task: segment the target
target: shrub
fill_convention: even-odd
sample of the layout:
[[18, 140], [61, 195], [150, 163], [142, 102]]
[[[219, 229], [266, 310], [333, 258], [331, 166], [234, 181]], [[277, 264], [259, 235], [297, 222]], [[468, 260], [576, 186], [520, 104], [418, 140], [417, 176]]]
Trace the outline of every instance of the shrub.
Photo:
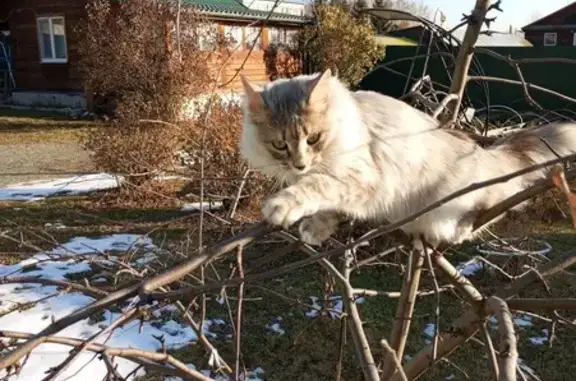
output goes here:
[[301, 30], [296, 36], [299, 48], [305, 54], [308, 61], [314, 71], [321, 71], [329, 68], [338, 75], [341, 80], [351, 86], [356, 85], [383, 55], [384, 49], [375, 42], [375, 31], [370, 20], [366, 17], [356, 18], [343, 7], [331, 5], [317, 5], [315, 9], [316, 23]]
[[[93, 129], [85, 139], [84, 146], [92, 152], [93, 160], [100, 170], [127, 175], [129, 187], [118, 192], [119, 197], [134, 197], [125, 202], [141, 201], [147, 189], [153, 201], [160, 191], [152, 179], [165, 170], [173, 168], [175, 153], [184, 151], [197, 160], [183, 170], [190, 179], [184, 191], [199, 195], [200, 179], [200, 149], [204, 140], [205, 174], [204, 188], [207, 199], [215, 195], [228, 199], [235, 197], [243, 174], [247, 168], [237, 149], [242, 121], [240, 106], [235, 103], [227, 104], [218, 100], [196, 112], [192, 120], [182, 120], [186, 102], [209, 91], [214, 85], [211, 67], [227, 51], [216, 48], [212, 54], [199, 50], [199, 32], [203, 39], [212, 39], [214, 46], [221, 47], [228, 42], [217, 33], [206, 35], [207, 31], [198, 16], [189, 10], [182, 11], [179, 18], [180, 32], [179, 45], [176, 38], [177, 8], [173, 0], [124, 0], [111, 7], [109, 0], [89, 0], [88, 16], [80, 30], [81, 73], [88, 89], [93, 93], [96, 104], [104, 104], [112, 118], [103, 127]], [[261, 181], [247, 181], [244, 195], [253, 195], [261, 191]], [[143, 189], [134, 189], [135, 184]]]
[[[202, 142], [204, 143], [204, 186], [206, 198], [221, 199], [227, 204], [237, 196], [239, 188], [243, 182], [243, 176], [248, 168], [247, 164], [240, 154], [238, 149], [243, 119], [241, 108], [238, 102], [234, 101], [226, 102], [216, 96], [212, 103], [200, 109], [194, 123], [190, 124], [190, 129], [186, 133], [187, 139], [184, 143], [185, 149], [192, 159], [187, 166], [193, 180], [188, 182], [182, 193], [190, 193], [196, 196], [200, 195]], [[267, 183], [263, 176], [257, 173], [251, 173], [244, 183], [242, 194], [241, 205], [257, 208], [266, 188]]]
[[275, 80], [279, 78], [291, 78], [301, 73], [301, 55], [296, 49], [292, 49], [290, 46], [283, 44], [271, 44], [266, 49], [264, 53], [264, 61], [266, 68], [267, 77], [271, 80]]
[[[86, 87], [93, 95], [95, 104], [104, 105], [114, 118], [104, 128], [92, 130], [84, 144], [92, 153], [93, 158], [99, 169], [110, 172], [134, 174], [133, 182], [143, 183], [152, 178], [155, 172], [166, 168], [175, 150], [175, 135], [179, 129], [171, 126], [177, 123], [183, 110], [183, 102], [207, 90], [212, 82], [209, 74], [206, 54], [198, 48], [198, 31], [202, 21], [191, 10], [183, 10], [179, 18], [180, 32], [179, 45], [176, 38], [177, 8], [173, 2], [162, 0], [125, 0], [121, 2], [111, 2], [107, 0], [90, 0], [87, 7], [87, 18], [80, 27], [81, 40], [79, 46], [81, 58], [79, 68]], [[142, 121], [152, 120], [167, 122], [163, 124]], [[150, 172], [150, 177], [141, 174]]]

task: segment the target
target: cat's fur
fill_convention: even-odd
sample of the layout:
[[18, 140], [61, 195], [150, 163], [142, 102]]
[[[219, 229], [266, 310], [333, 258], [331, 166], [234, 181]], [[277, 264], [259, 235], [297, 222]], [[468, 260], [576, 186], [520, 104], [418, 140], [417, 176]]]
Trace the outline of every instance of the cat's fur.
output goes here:
[[[555, 158], [554, 153], [541, 141], [542, 137], [559, 155], [576, 153], [576, 124], [553, 125], [527, 130], [504, 139], [487, 148], [482, 148], [465, 134], [457, 130], [441, 129], [435, 119], [403, 102], [374, 92], [364, 91], [350, 92], [329, 70], [321, 74], [299, 76], [290, 80], [280, 79], [259, 88], [242, 78], [246, 96], [244, 126], [241, 142], [241, 151], [252, 167], [289, 185], [266, 200], [262, 211], [265, 219], [273, 224], [288, 227], [304, 217], [300, 225], [301, 238], [309, 244], [320, 244], [335, 231], [340, 213], [353, 218], [397, 221], [470, 184], [507, 174], [528, 166]], [[458, 243], [471, 237], [473, 221], [478, 214], [547, 175], [547, 171], [539, 171], [466, 194], [422, 216], [401, 229], [417, 238], [421, 233], [433, 246], [443, 242]]]

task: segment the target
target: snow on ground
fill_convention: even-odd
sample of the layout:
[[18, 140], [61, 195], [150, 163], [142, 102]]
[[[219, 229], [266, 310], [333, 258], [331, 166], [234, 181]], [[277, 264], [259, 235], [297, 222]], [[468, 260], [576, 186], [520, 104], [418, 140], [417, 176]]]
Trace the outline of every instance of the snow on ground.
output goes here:
[[35, 201], [43, 199], [47, 197], [58, 195], [72, 195], [85, 193], [117, 187], [122, 178], [104, 173], [90, 174], [52, 180], [42, 180], [18, 184], [15, 184], [0, 188], [0, 200], [11, 201]]
[[[342, 316], [343, 312], [343, 303], [342, 296], [337, 295], [331, 296], [328, 302], [327, 309], [332, 319], [338, 319]], [[315, 318], [319, 315], [323, 308], [320, 302], [325, 302], [319, 298], [315, 296], [309, 296], [312, 303], [312, 308], [310, 311], [306, 312], [306, 316], [310, 318]], [[363, 297], [359, 297], [355, 299], [355, 303], [360, 304], [364, 304], [365, 298]]]
[[483, 268], [483, 263], [477, 259], [475, 258], [465, 262], [461, 263], [457, 266], [456, 267], [457, 269], [462, 275], [467, 276], [472, 276]]
[[[0, 283], [3, 277], [10, 275], [35, 276], [59, 280], [66, 279], [65, 275], [89, 271], [93, 261], [110, 262], [99, 255], [104, 252], [118, 254], [138, 252], [140, 258], [152, 258], [156, 248], [150, 239], [141, 235], [127, 234], [115, 234], [96, 238], [77, 237], [66, 243], [46, 252], [40, 253], [15, 265], [0, 265]], [[78, 293], [58, 293], [57, 287], [32, 284], [5, 284], [0, 286], [0, 326], [2, 330], [36, 333], [40, 331], [51, 323], [94, 301], [91, 297]], [[166, 347], [171, 348], [179, 348], [197, 340], [197, 336], [188, 325], [182, 325], [173, 320], [163, 320], [161, 312], [155, 311], [154, 318], [140, 326], [140, 321], [133, 322], [97, 339], [96, 342], [117, 348], [136, 348], [149, 351], [155, 351], [161, 348], [161, 343], [153, 336], [164, 336]], [[35, 350], [18, 377], [11, 379], [21, 381], [35, 381], [45, 378], [47, 369], [57, 365], [68, 357], [71, 347], [54, 344], [42, 344]], [[56, 380], [66, 380], [99, 381], [103, 379], [106, 373], [106, 366], [92, 352], [85, 352], [65, 371]], [[85, 339], [98, 332], [120, 317], [122, 312], [105, 310], [103, 314], [96, 319], [85, 319], [59, 332], [57, 336]], [[127, 376], [137, 365], [125, 359], [117, 359], [119, 373]], [[210, 327], [227, 324], [223, 319], [205, 320], [204, 331], [207, 337], [216, 338], [216, 334], [210, 331]], [[248, 374], [247, 379], [258, 380], [262, 370], [258, 369]], [[202, 369], [202, 373], [216, 377], [210, 369]], [[174, 306], [166, 306], [164, 312], [174, 311]], [[101, 275], [94, 275], [96, 281]], [[5, 374], [0, 371], [0, 378]]]

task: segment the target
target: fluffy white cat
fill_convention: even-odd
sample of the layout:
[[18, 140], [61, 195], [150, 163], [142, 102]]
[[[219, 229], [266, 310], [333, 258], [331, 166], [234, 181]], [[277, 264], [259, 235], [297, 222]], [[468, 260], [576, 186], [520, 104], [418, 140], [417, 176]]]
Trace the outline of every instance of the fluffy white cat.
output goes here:
[[[504, 139], [485, 149], [460, 130], [441, 129], [435, 119], [399, 100], [370, 91], [351, 92], [328, 70], [322, 73], [277, 80], [259, 88], [242, 77], [245, 94], [243, 135], [240, 142], [241, 152], [253, 168], [284, 182], [287, 186], [266, 200], [262, 212], [265, 219], [272, 224], [287, 227], [302, 219], [299, 229], [302, 241], [318, 246], [336, 230], [341, 215], [359, 219], [397, 221], [470, 184], [491, 179], [556, 157], [541, 139], [543, 139], [560, 155], [576, 154], [576, 124], [552, 125], [526, 130]], [[416, 237], [422, 234], [430, 244], [458, 243], [471, 237], [475, 217], [483, 211], [524, 189], [535, 181], [548, 175], [548, 171], [543, 170], [469, 193], [451, 201], [404, 226], [402, 230]]]

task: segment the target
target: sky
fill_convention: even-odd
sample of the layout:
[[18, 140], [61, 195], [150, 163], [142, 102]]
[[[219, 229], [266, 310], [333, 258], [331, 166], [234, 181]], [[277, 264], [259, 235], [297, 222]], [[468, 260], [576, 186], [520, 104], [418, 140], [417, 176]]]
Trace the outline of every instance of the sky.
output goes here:
[[[516, 30], [528, 24], [536, 19], [540, 18], [561, 8], [573, 1], [567, 0], [502, 0], [501, 8], [503, 12], [492, 11], [489, 17], [497, 16], [496, 23], [490, 29], [503, 31], [508, 29], [511, 24]], [[447, 20], [445, 26], [449, 27], [458, 23], [462, 17], [462, 13], [470, 13], [474, 6], [476, 0], [418, 0], [431, 9], [433, 13], [439, 8], [446, 16]]]

